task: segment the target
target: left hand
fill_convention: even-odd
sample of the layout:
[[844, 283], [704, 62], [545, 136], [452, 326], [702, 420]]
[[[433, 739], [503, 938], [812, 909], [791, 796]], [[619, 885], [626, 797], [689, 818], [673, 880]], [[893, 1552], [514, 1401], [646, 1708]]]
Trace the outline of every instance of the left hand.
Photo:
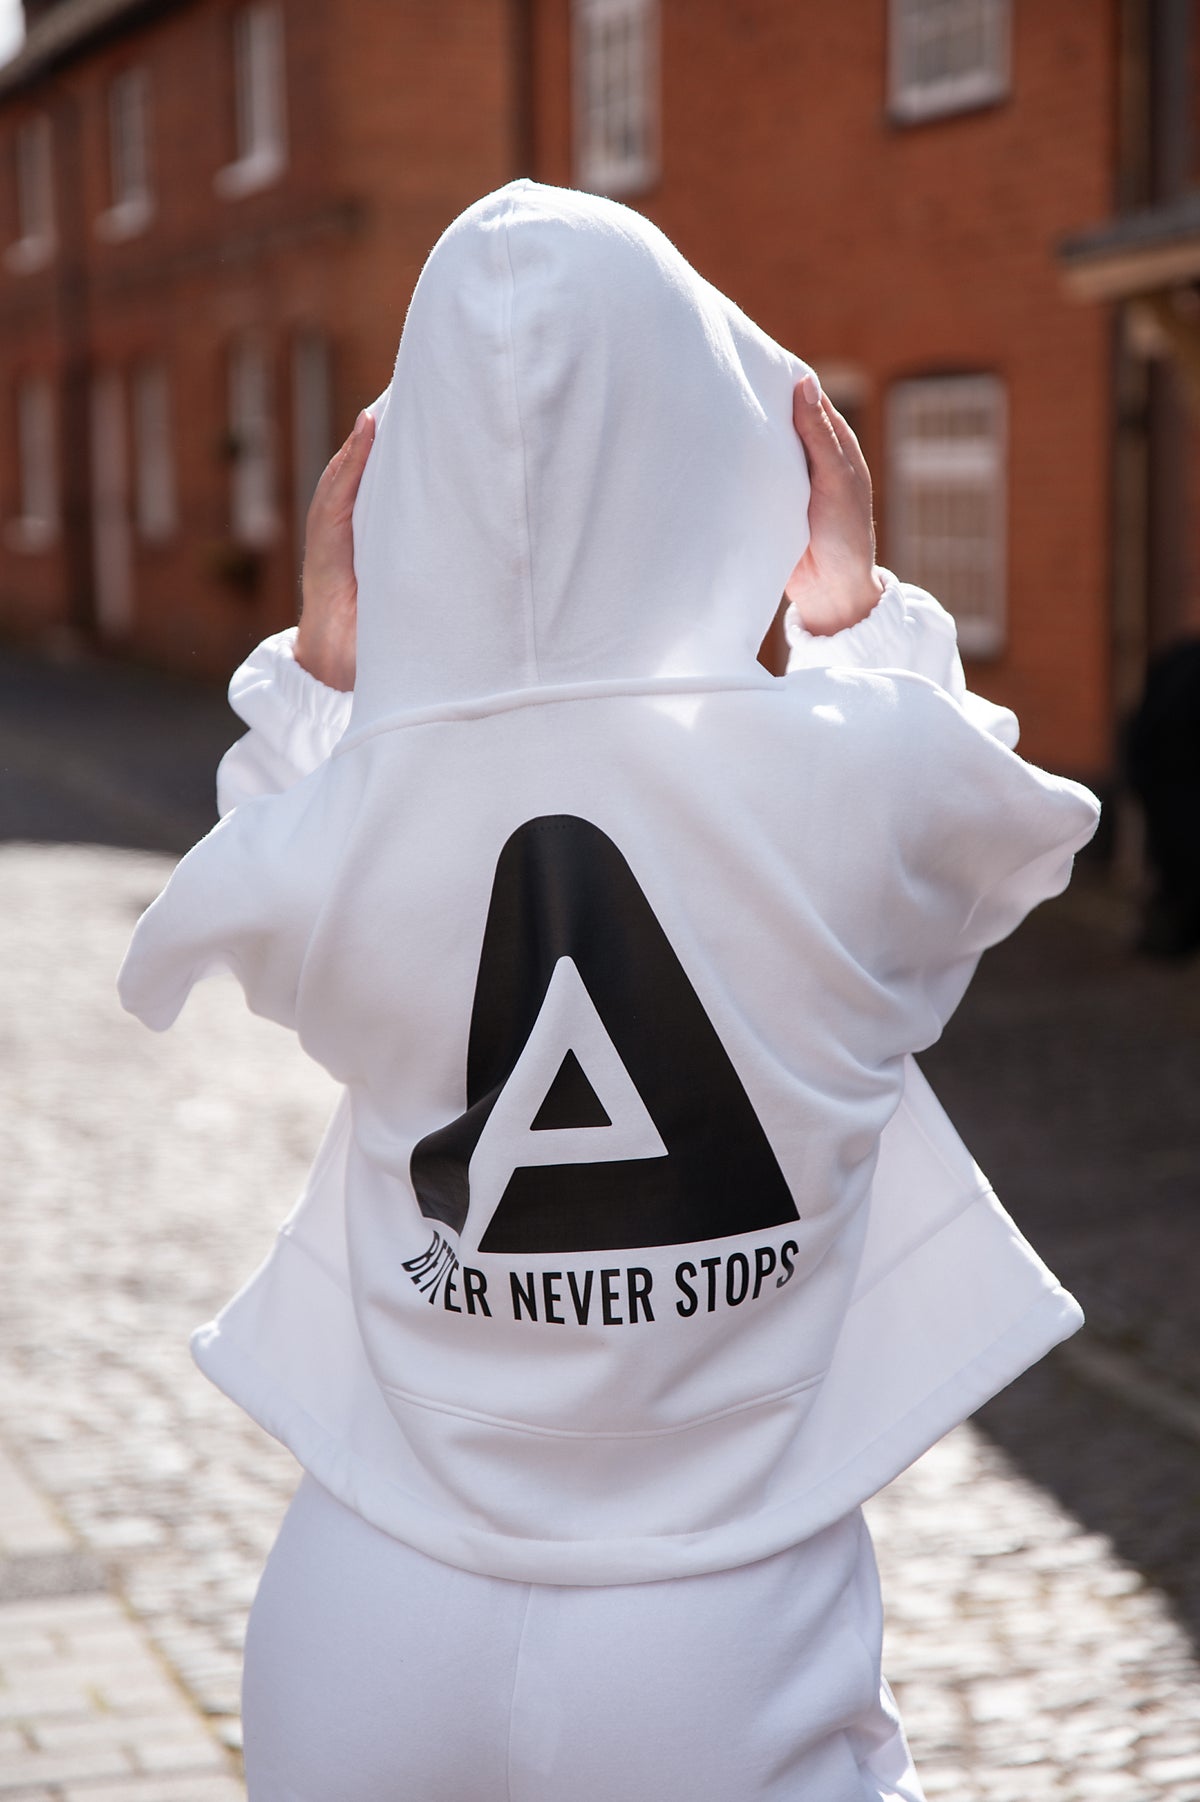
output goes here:
[[785, 595], [809, 633], [827, 636], [859, 622], [872, 610], [883, 592], [884, 582], [874, 565], [875, 545], [870, 472], [854, 432], [820, 388], [816, 376], [810, 373], [793, 391], [793, 422], [807, 454], [811, 487], [809, 514], [810, 539], [808, 549], [787, 583]]
[[344, 691], [353, 690], [356, 672], [357, 585], [353, 559], [352, 513], [363, 471], [373, 442], [375, 423], [370, 412], [360, 412], [352, 433], [330, 461], [319, 480], [307, 513], [301, 585], [301, 614], [294, 647], [295, 662], [327, 686]]

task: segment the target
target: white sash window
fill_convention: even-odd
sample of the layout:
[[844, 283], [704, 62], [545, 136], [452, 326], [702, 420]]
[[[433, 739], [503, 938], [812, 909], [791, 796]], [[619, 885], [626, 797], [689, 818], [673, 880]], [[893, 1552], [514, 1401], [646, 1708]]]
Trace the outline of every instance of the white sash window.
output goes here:
[[11, 524], [7, 537], [14, 548], [36, 552], [49, 546], [57, 537], [59, 518], [56, 403], [54, 384], [48, 375], [34, 375], [23, 378], [17, 385], [16, 397], [19, 500], [19, 515]]
[[233, 14], [232, 56], [234, 89], [235, 160], [217, 173], [216, 190], [226, 197], [236, 197], [267, 186], [279, 178], [287, 162], [284, 31], [283, 12], [279, 0], [253, 0]]
[[1010, 89], [1011, 0], [890, 0], [889, 109], [895, 120], [916, 121], [983, 105], [1003, 97]]
[[659, 172], [659, 21], [656, 0], [573, 0], [574, 101], [576, 124], [576, 174], [579, 187], [610, 195], [628, 195], [652, 185]]
[[235, 541], [255, 549], [267, 546], [274, 538], [277, 530], [274, 420], [271, 369], [265, 345], [256, 336], [239, 341], [232, 349], [229, 368], [229, 411], [231, 466], [231, 530]]
[[5, 265], [15, 273], [26, 273], [44, 265], [52, 256], [55, 246], [55, 223], [53, 185], [53, 137], [51, 120], [47, 114], [37, 114], [25, 120], [17, 129], [14, 141], [14, 166], [18, 236], [5, 252]]
[[124, 70], [114, 78], [109, 89], [109, 156], [111, 207], [97, 221], [97, 232], [105, 238], [118, 239], [136, 234], [147, 226], [153, 211], [149, 166], [149, 76], [146, 68], [136, 67]]
[[955, 616], [962, 651], [969, 656], [996, 656], [1004, 650], [1006, 617], [1006, 396], [1003, 382], [995, 376], [976, 375], [911, 380], [897, 384], [890, 395], [887, 506], [888, 562], [900, 579], [927, 589]]
[[135, 510], [139, 536], [146, 542], [160, 542], [170, 537], [177, 525], [177, 507], [174, 450], [168, 377], [163, 363], [152, 361], [140, 364], [134, 369], [132, 390], [134, 441]]

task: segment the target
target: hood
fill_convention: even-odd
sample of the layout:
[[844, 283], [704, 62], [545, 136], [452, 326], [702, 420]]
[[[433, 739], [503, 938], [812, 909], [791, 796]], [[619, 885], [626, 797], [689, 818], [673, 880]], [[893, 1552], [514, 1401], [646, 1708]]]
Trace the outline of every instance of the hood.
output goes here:
[[354, 725], [417, 709], [533, 688], [592, 682], [748, 675], [791, 571], [807, 545], [808, 474], [791, 421], [792, 388], [808, 367], [779, 347], [694, 270], [655, 226], [617, 202], [521, 180], [478, 201], [451, 225], [430, 254], [412, 298], [390, 387], [374, 409], [378, 428], [353, 517], [360, 621]]

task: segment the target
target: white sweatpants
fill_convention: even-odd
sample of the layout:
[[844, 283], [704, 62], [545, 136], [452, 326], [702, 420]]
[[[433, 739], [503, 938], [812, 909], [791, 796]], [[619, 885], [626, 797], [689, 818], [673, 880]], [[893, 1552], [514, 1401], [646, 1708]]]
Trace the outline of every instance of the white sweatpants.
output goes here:
[[882, 1619], [873, 1548], [859, 1512], [796, 1547], [759, 1563], [715, 1574], [636, 1585], [591, 1588], [529, 1585], [476, 1575], [431, 1560], [364, 1522], [306, 1476], [291, 1506], [264, 1573], [247, 1632], [244, 1725], [249, 1802], [923, 1802], [899, 1721], [880, 1671]]

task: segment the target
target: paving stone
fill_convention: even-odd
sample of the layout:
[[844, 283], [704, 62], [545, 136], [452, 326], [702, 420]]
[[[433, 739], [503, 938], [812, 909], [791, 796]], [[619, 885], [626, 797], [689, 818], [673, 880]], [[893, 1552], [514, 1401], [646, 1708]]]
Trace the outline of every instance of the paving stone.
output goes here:
[[[172, 1777], [155, 1774], [123, 1779], [118, 1785], [101, 1782], [67, 1786], [61, 1793], [61, 1802], [245, 1802], [245, 1791], [241, 1782], [230, 1776], [194, 1776]], [[50, 1799], [47, 1791], [48, 1802], [57, 1802], [57, 1798]]]
[[86, 1711], [89, 1701], [87, 1692], [79, 1685], [64, 1681], [43, 1681], [35, 1683], [7, 1683], [0, 1687], [0, 1722], [9, 1724], [34, 1721], [45, 1716], [78, 1716]]
[[1144, 1777], [1149, 1782], [1164, 1787], [1187, 1782], [1200, 1783], [1200, 1753], [1179, 1757], [1160, 1757], [1149, 1760], [1142, 1767]]
[[202, 1734], [190, 1735], [180, 1734], [177, 1738], [139, 1742], [132, 1748], [136, 1767], [147, 1773], [199, 1773], [213, 1770], [228, 1773], [228, 1761], [220, 1746]]
[[128, 1756], [117, 1746], [90, 1746], [78, 1753], [49, 1753], [37, 1749], [9, 1757], [0, 1771], [0, 1797], [7, 1791], [33, 1785], [58, 1786], [69, 1782], [127, 1775], [133, 1768]]

